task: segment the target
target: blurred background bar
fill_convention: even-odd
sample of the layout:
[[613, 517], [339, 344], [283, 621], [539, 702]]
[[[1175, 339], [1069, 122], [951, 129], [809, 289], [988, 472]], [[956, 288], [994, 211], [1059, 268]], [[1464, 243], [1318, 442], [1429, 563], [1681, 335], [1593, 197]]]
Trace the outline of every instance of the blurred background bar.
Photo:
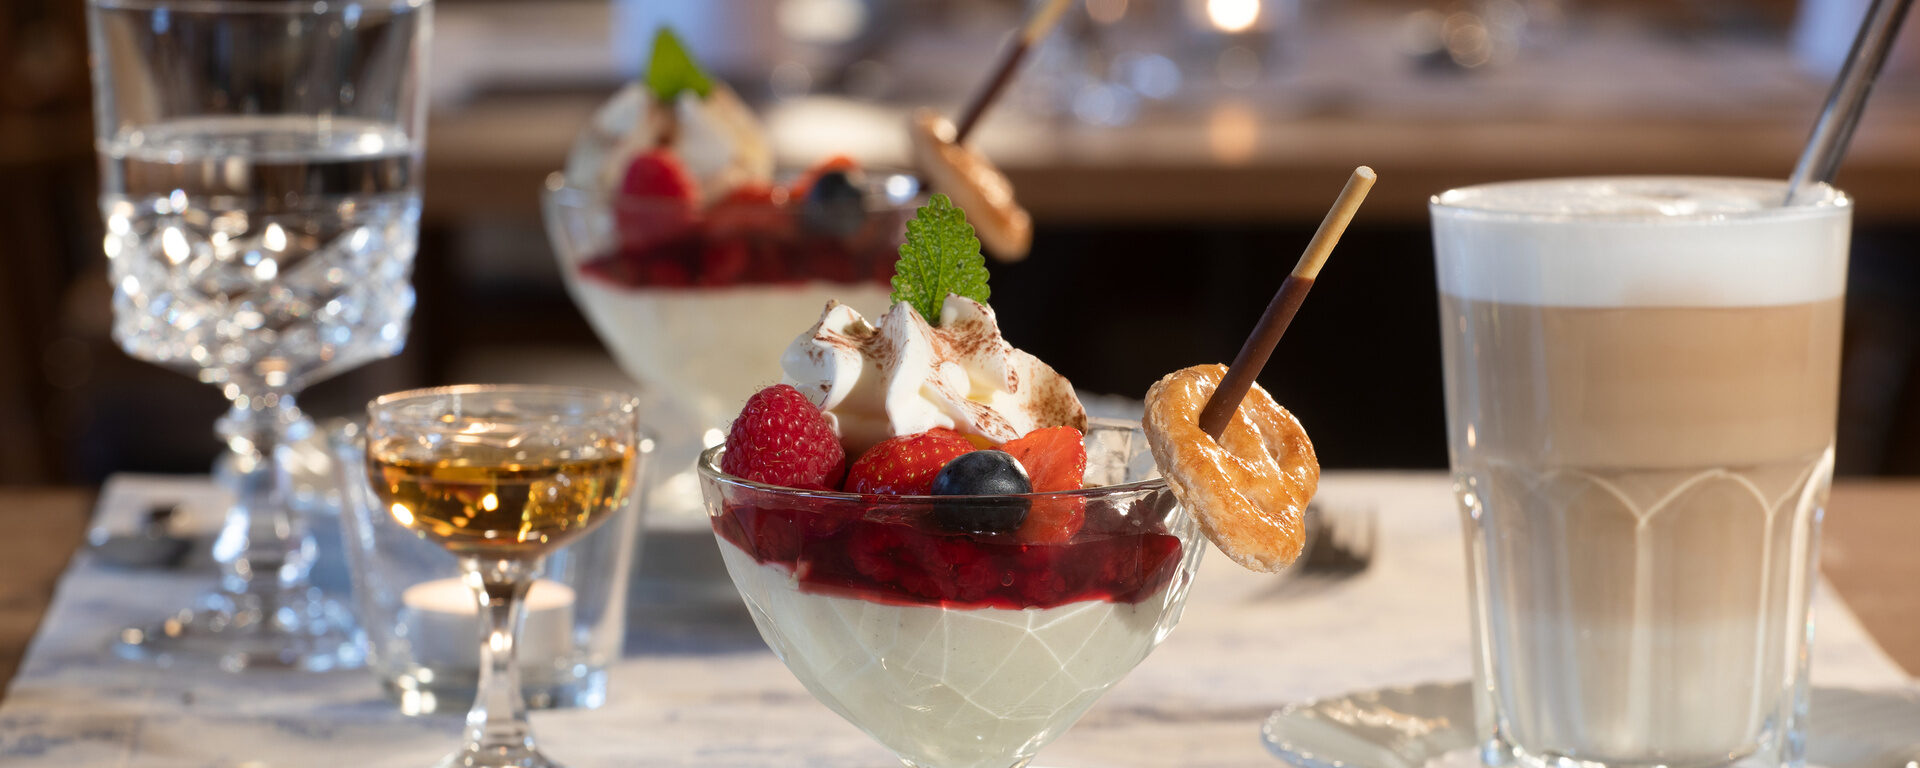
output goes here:
[[[1444, 467], [1436, 304], [1424, 201], [1446, 187], [1520, 177], [1645, 173], [1786, 177], [1867, 0], [1081, 0], [976, 140], [1008, 173], [1037, 224], [1033, 257], [994, 269], [994, 302], [1009, 340], [1047, 360], [1087, 392], [1137, 396], [1166, 369], [1230, 358], [1353, 165], [1371, 164], [1382, 178], [1262, 381], [1309, 426], [1328, 467]], [[538, 191], [594, 108], [638, 70], [655, 26], [669, 23], [768, 120], [783, 167], [798, 169], [828, 154], [849, 154], [874, 167], [906, 164], [905, 112], [917, 104], [956, 110], [1026, 5], [1015, 0], [439, 0], [417, 308], [409, 352], [315, 387], [303, 404], [318, 417], [355, 412], [369, 395], [406, 386], [467, 380], [558, 381], [620, 386], [624, 380], [566, 296], [539, 218]], [[224, 403], [211, 388], [125, 357], [111, 343], [89, 118], [82, 7], [67, 0], [9, 0], [0, 11], [0, 219], [6, 235], [0, 305], [0, 483], [97, 482], [115, 470], [206, 472], [217, 447], [207, 427]], [[1839, 458], [1846, 474], [1920, 474], [1920, 41], [1910, 28], [1875, 96], [1838, 183], [1857, 197]]]

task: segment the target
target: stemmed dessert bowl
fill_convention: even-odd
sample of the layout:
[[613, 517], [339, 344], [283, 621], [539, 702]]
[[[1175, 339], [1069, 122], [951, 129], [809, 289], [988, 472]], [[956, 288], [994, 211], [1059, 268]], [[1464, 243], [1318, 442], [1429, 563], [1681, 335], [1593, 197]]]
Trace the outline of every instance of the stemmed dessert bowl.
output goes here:
[[[698, 463], [706, 504], [726, 566], [765, 642], [816, 698], [895, 753], [905, 764], [922, 768], [1005, 768], [1023, 765], [1073, 723], [1159, 644], [1177, 624], [1203, 548], [1196, 523], [1157, 474], [1138, 425], [1097, 421], [1087, 430], [1088, 489], [1014, 496], [877, 496], [786, 488], [748, 481], [720, 469], [725, 446], [708, 449]], [[1012, 504], [1078, 506], [1084, 511], [1084, 525], [1061, 542], [1018, 542], [1012, 535], [956, 532], [937, 525], [935, 517]]]

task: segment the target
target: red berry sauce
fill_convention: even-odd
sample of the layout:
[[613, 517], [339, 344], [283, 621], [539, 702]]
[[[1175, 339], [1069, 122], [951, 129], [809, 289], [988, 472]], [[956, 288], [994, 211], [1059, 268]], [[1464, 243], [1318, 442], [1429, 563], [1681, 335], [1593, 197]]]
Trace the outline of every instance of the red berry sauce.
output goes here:
[[724, 201], [699, 212], [690, 204], [656, 199], [639, 199], [614, 210], [618, 242], [613, 250], [582, 263], [581, 273], [620, 288], [686, 288], [803, 283], [821, 281], [844, 284], [889, 283], [906, 217], [912, 212], [905, 209], [873, 212], [860, 230], [844, 238], [806, 230], [798, 221], [795, 203]]
[[717, 533], [762, 564], [776, 564], [794, 572], [803, 591], [898, 605], [930, 605], [948, 608], [1046, 608], [1092, 600], [1134, 604], [1157, 594], [1175, 575], [1181, 559], [1181, 541], [1156, 525], [1147, 531], [1105, 511], [1117, 524], [1095, 524], [1103, 503], [1090, 504], [1088, 528], [1068, 543], [1025, 545], [1010, 535], [985, 536], [943, 531], [924, 521], [830, 509], [801, 509], [730, 505], [712, 521]]

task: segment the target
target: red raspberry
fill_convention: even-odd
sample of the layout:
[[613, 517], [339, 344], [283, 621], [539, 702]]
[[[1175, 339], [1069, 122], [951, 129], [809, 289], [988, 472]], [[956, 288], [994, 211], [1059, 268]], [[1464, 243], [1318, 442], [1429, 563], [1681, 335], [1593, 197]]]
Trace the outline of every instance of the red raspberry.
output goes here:
[[785, 252], [780, 240], [763, 238], [755, 238], [751, 244], [749, 263], [743, 282], [754, 283], [777, 283], [787, 280], [788, 272]]
[[746, 531], [751, 537], [756, 559], [761, 562], [778, 562], [792, 565], [799, 559], [804, 539], [801, 524], [791, 512], [757, 509], [750, 514], [741, 514]]
[[717, 238], [708, 242], [700, 253], [700, 269], [697, 281], [699, 285], [713, 287], [730, 286], [741, 282], [749, 266], [750, 252], [748, 244], [739, 238]]
[[922, 433], [892, 437], [876, 445], [859, 458], [849, 470], [845, 490], [853, 493], [891, 495], [926, 495], [930, 493], [934, 478], [946, 463], [956, 457], [976, 449], [972, 443], [958, 433], [946, 428], [936, 428]]
[[611, 202], [618, 238], [623, 247], [644, 247], [683, 235], [696, 224], [698, 193], [696, 183], [669, 149], [656, 149], [638, 154], [630, 161], [617, 194]]
[[828, 237], [811, 237], [798, 242], [796, 253], [800, 259], [806, 278], [844, 284], [858, 282], [861, 276], [851, 254], [838, 240]]
[[910, 559], [905, 539], [895, 526], [879, 525], [867, 525], [855, 529], [848, 543], [847, 552], [850, 560], [857, 572], [876, 583], [892, 584], [899, 578], [901, 561]]
[[664, 198], [677, 199], [690, 204], [699, 199], [696, 182], [671, 150], [660, 148], [639, 153], [631, 160], [622, 180], [620, 191], [624, 196], [644, 198]]
[[692, 284], [691, 275], [684, 265], [675, 261], [658, 260], [645, 263], [639, 270], [640, 284], [651, 287], [683, 287]]
[[845, 471], [845, 452], [831, 426], [816, 406], [791, 386], [780, 384], [762, 390], [751, 397], [731, 425], [721, 468], [730, 474], [753, 481], [795, 488], [830, 490], [837, 488]]
[[897, 262], [895, 252], [872, 248], [864, 249], [870, 274], [871, 281], [884, 285], [890, 285], [895, 274]]
[[642, 281], [639, 275], [638, 260], [629, 256], [623, 251], [585, 261], [579, 268], [583, 274], [615, 286], [632, 288], [641, 285]]

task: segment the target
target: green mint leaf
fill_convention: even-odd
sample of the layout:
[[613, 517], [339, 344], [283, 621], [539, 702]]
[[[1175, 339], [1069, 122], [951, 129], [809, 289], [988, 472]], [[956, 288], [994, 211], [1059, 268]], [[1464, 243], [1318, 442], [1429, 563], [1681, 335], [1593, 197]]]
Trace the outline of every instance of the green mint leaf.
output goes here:
[[683, 92], [689, 90], [705, 99], [712, 91], [713, 83], [693, 59], [677, 36], [669, 29], [662, 27], [657, 31], [652, 48], [651, 59], [646, 76], [647, 85], [659, 102], [672, 102]]
[[938, 324], [942, 305], [949, 294], [955, 294], [984, 303], [989, 299], [988, 273], [974, 229], [966, 220], [964, 212], [942, 194], [935, 194], [906, 224], [907, 233], [899, 252], [892, 281], [892, 302], [908, 302], [931, 324]]

